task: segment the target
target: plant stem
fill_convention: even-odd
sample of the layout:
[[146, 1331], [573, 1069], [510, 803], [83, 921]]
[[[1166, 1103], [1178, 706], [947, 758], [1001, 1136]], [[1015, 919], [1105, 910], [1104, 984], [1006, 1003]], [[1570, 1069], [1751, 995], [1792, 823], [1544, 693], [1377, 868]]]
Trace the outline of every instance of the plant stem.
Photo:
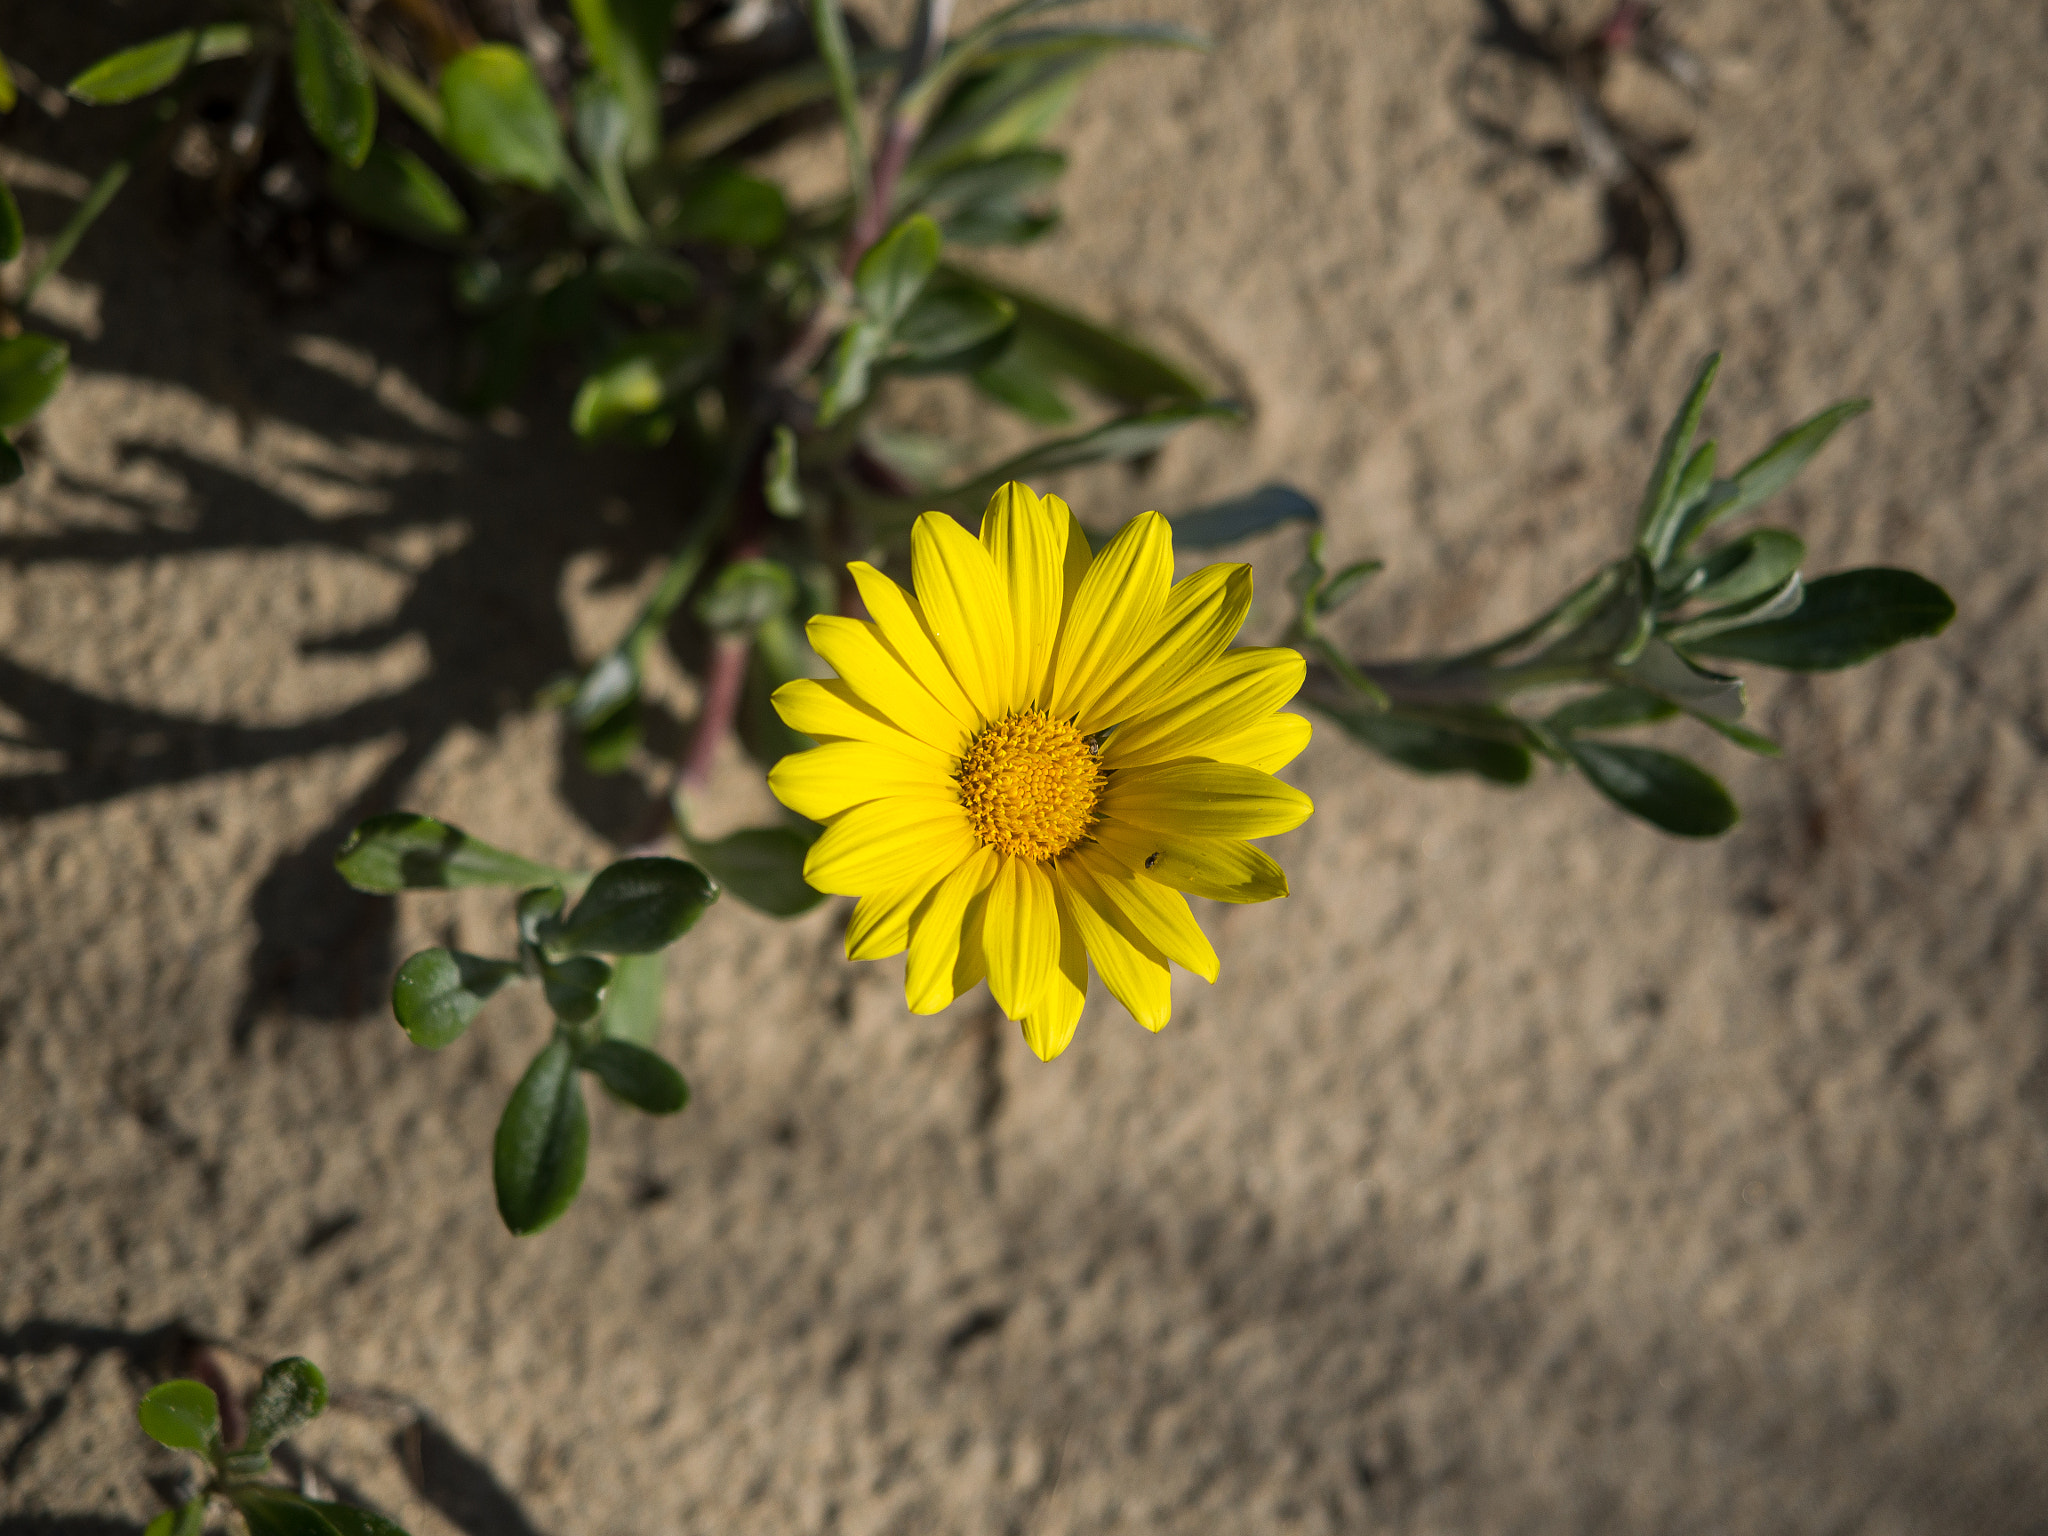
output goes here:
[[743, 692], [752, 642], [746, 636], [720, 636], [714, 643], [697, 721], [677, 775], [675, 790], [685, 795], [702, 790], [712, 775], [720, 745], [734, 725]]

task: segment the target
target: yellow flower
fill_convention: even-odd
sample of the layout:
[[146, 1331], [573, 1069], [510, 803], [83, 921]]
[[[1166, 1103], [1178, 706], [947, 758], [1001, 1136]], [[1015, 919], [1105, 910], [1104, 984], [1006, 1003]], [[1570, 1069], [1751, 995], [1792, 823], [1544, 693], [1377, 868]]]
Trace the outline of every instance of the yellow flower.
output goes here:
[[1308, 743], [1309, 722], [1278, 711], [1301, 687], [1305, 662], [1293, 649], [1226, 649], [1250, 605], [1250, 567], [1215, 564], [1173, 584], [1170, 524], [1154, 512], [1132, 521], [1096, 556], [1066, 503], [1012, 482], [991, 498], [978, 541], [950, 516], [927, 512], [912, 530], [913, 596], [865, 562], [849, 567], [873, 621], [823, 615], [809, 621], [809, 640], [839, 678], [790, 682], [773, 696], [783, 720], [822, 745], [781, 759], [768, 781], [784, 805], [827, 826], [808, 856], [804, 875], [817, 890], [860, 897], [845, 939], [850, 959], [877, 959], [908, 950], [907, 1004], [919, 1014], [939, 1011], [982, 979], [1040, 1057], [1051, 1060], [1071, 1041], [1086, 994], [1089, 959], [1111, 992], [1150, 1030], [1170, 1018], [1169, 960], [1213, 982], [1219, 962], [1179, 892], [1244, 903], [1287, 895], [1284, 871], [1245, 839], [1291, 831], [1312, 812], [1309, 798], [1271, 776]]

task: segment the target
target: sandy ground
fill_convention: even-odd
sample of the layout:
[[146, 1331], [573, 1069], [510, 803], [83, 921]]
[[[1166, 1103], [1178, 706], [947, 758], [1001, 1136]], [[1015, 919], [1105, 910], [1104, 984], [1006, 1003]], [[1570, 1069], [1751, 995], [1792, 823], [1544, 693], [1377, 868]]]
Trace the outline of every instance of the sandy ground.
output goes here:
[[[438, 1057], [413, 1050], [380, 1007], [395, 958], [451, 932], [490, 943], [498, 899], [353, 899], [325, 869], [337, 832], [367, 810], [412, 805], [548, 856], [590, 857], [643, 813], [631, 782], [584, 777], [530, 691], [618, 625], [674, 505], [660, 461], [581, 456], [541, 406], [511, 435], [450, 416], [436, 269], [388, 257], [332, 298], [282, 311], [251, 292], [216, 236], [171, 235], [148, 189], [122, 204], [43, 307], [79, 358], [0, 522], [0, 1525], [11, 1536], [131, 1533], [160, 1506], [130, 1409], [158, 1328], [179, 1320], [261, 1355], [306, 1352], [351, 1392], [305, 1447], [422, 1536], [688, 1532], [2048, 1532], [2048, 926], [2044, 919], [2048, 494], [2048, 14], [2035, 1], [1715, 0], [1677, 18], [1723, 81], [1672, 181], [1695, 238], [1693, 268], [1618, 342], [1609, 286], [1574, 275], [1599, 242], [1592, 192], [1504, 162], [1453, 109], [1479, 6], [1193, 0], [1150, 7], [1212, 33], [1213, 56], [1133, 59], [1104, 69], [1070, 122], [1069, 229], [1015, 268], [1182, 351], [1257, 410], [1248, 430], [1190, 433], [1151, 470], [1070, 482], [1098, 523], [1285, 477], [1325, 498], [1337, 555], [1390, 561], [1351, 638], [1382, 653], [1461, 641], [1510, 620], [1617, 548], [1660, 424], [1702, 352], [1729, 352], [1710, 424], [1737, 455], [1839, 395], [1877, 399], [1782, 507], [1823, 568], [1882, 560], [1925, 569], [1960, 601], [1950, 634], [1847, 677], [1760, 684], [1760, 721], [1790, 745], [1776, 765], [1688, 736], [1749, 813], [1718, 845], [1666, 841], [1559, 777], [1517, 793], [1404, 777], [1325, 731], [1291, 773], [1321, 810], [1280, 844], [1292, 900], [1202, 914], [1225, 963], [1156, 1039], [1102, 1001], [1063, 1060], [1043, 1067], [977, 998], [928, 1020], [905, 1013], [897, 964], [846, 965], [836, 904], [788, 926], [722, 906], [673, 959], [666, 1040], [699, 1097], [661, 1124], [599, 1107], [587, 1192], [556, 1229], [515, 1241], [492, 1212], [486, 1156], [495, 1115], [544, 1022], [515, 1001]], [[4, 136], [33, 230], [53, 230], [114, 133], [17, 111]], [[60, 77], [97, 45], [72, 19], [12, 8], [0, 44]], [[425, 1406], [424, 1440], [383, 1393]], [[1269, 591], [1292, 554], [1261, 550]]]

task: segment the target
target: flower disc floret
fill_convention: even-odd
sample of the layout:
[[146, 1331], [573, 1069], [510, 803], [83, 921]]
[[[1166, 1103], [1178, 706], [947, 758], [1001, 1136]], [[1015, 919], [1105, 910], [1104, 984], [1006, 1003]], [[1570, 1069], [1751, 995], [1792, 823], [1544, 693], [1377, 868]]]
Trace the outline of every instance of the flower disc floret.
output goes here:
[[982, 729], [962, 759], [956, 779], [971, 829], [982, 846], [1038, 862], [1056, 858], [1082, 841], [1092, 821], [1105, 779], [1092, 744], [1069, 723], [1054, 720], [1039, 709], [1014, 712]]

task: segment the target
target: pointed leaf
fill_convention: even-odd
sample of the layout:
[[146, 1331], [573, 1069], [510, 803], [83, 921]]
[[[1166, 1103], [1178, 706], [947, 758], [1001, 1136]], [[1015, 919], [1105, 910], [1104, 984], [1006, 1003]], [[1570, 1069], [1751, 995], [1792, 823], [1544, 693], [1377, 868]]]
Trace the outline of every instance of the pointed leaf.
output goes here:
[[369, 68], [350, 27], [328, 0], [297, 0], [292, 53], [296, 91], [303, 118], [316, 139], [346, 166], [360, 166], [367, 155], [375, 133], [376, 97]]
[[47, 336], [30, 331], [0, 343], [0, 429], [15, 427], [38, 413], [58, 389], [68, 369], [68, 346]]
[[1661, 566], [1669, 555], [1676, 532], [1677, 493], [1693, 450], [1693, 443], [1707, 396], [1720, 365], [1720, 353], [1711, 354], [1702, 364], [1684, 404], [1667, 430], [1640, 506], [1637, 545], [1653, 566]]
[[494, 960], [437, 947], [413, 955], [400, 968], [394, 980], [392, 1003], [395, 1017], [416, 1045], [437, 1050], [459, 1038], [488, 998], [521, 972], [516, 962]]
[[1803, 605], [1805, 590], [1799, 573], [1795, 570], [1775, 588], [1742, 601], [1709, 611], [1664, 629], [1664, 638], [1680, 647], [1695, 647], [1715, 634], [1789, 616]]
[[183, 29], [129, 48], [97, 62], [71, 80], [65, 90], [76, 99], [92, 105], [115, 105], [153, 93], [174, 81], [191, 65], [247, 54], [253, 41], [250, 27], [240, 24], [218, 24], [198, 29]]
[[1840, 425], [1870, 409], [1870, 400], [1857, 398], [1838, 403], [1782, 435], [1736, 473], [1732, 480], [1717, 483], [1728, 488], [1724, 497], [1696, 509], [1687, 519], [1674, 547], [1681, 549], [1712, 523], [1749, 511], [1784, 488], [1798, 474]]
[[249, 1428], [240, 1451], [250, 1454], [262, 1453], [323, 1412], [328, 1400], [328, 1387], [318, 1367], [302, 1357], [291, 1357], [271, 1363], [263, 1375], [249, 1405]]
[[1497, 710], [1475, 708], [1467, 713], [1473, 729], [1461, 731], [1455, 711], [1424, 719], [1405, 712], [1374, 710], [1362, 702], [1356, 707], [1341, 706], [1326, 697], [1305, 697], [1303, 701], [1334, 719], [1351, 737], [1402, 766], [1427, 775], [1465, 771], [1504, 786], [1526, 783], [1533, 769], [1529, 748], [1509, 737], [1518, 729], [1511, 717]]
[[405, 1530], [395, 1522], [381, 1515], [349, 1505], [331, 1502], [309, 1501], [314, 1509], [323, 1517], [339, 1536], [407, 1536]]
[[424, 161], [407, 150], [381, 141], [374, 143], [359, 167], [338, 159], [329, 165], [329, 190], [342, 207], [365, 223], [423, 244], [444, 247], [460, 240], [470, 227], [467, 213], [443, 180]]
[[557, 879], [560, 872], [474, 839], [460, 829], [418, 814], [400, 812], [371, 817], [353, 830], [336, 855], [336, 870], [356, 889], [384, 895], [405, 889], [442, 888], [487, 885], [524, 885]]
[[597, 873], [573, 912], [560, 928], [556, 940], [563, 949], [618, 954], [654, 952], [664, 947], [688, 930], [717, 895], [717, 889], [700, 868], [680, 860], [656, 856], [620, 860]]
[[1251, 492], [1186, 512], [1172, 519], [1174, 544], [1178, 551], [1205, 550], [1233, 545], [1294, 521], [1320, 527], [1321, 513], [1318, 504], [1296, 487], [1272, 482]]
[[293, 1491], [272, 1484], [246, 1483], [231, 1488], [227, 1494], [246, 1522], [250, 1536], [338, 1536], [335, 1527], [328, 1522], [320, 1506]]
[[593, 63], [625, 110], [626, 132], [621, 148], [625, 165], [638, 166], [651, 159], [658, 148], [661, 110], [660, 71], [673, 23], [675, 0], [571, 0], [571, 8]]
[[496, 1134], [493, 1165], [494, 1184], [499, 1212], [508, 1229], [518, 1236], [537, 1232], [561, 1216], [580, 1189], [587, 1161], [589, 1124], [572, 1045], [559, 1037], [536, 1056], [508, 1102]]
[[942, 236], [930, 217], [920, 214], [904, 220], [861, 258], [853, 282], [861, 303], [869, 318], [885, 331], [891, 331], [903, 319], [937, 268]]
[[894, 328], [899, 360], [916, 365], [947, 364], [957, 368], [976, 367], [992, 359], [994, 348], [1014, 322], [1014, 307], [999, 295], [970, 285], [952, 283], [928, 287]]
[[0, 263], [10, 261], [20, 254], [24, 239], [24, 229], [18, 205], [11, 191], [4, 182], [0, 182]]
[[1832, 670], [1854, 666], [1902, 642], [1940, 634], [1955, 614], [1954, 603], [1940, 587], [1911, 571], [1878, 567], [1841, 572], [1810, 583], [1800, 608], [1790, 616], [1713, 635], [1688, 647], [1699, 654], [1737, 659], [1797, 671]]
[[709, 843], [685, 837], [689, 853], [721, 887], [746, 904], [771, 916], [788, 918], [807, 912], [824, 900], [825, 895], [809, 886], [803, 878], [803, 866], [814, 837], [791, 827], [745, 829]]
[[560, 181], [568, 165], [560, 124], [549, 100], [524, 54], [507, 44], [489, 43], [466, 51], [450, 62], [442, 74], [441, 91], [450, 148], [471, 166], [485, 174], [546, 192]]
[[1197, 421], [1213, 419], [1242, 419], [1242, 408], [1226, 400], [1194, 406], [1179, 406], [1117, 419], [1082, 434], [1041, 444], [948, 490], [936, 494], [938, 501], [971, 504], [1010, 480], [1030, 480], [1060, 470], [1100, 462], [1138, 458], [1156, 451], [1180, 429]]
[[661, 954], [623, 955], [614, 961], [612, 981], [606, 992], [601, 1028], [604, 1035], [651, 1048], [660, 1028], [665, 981], [665, 964]]
[[1776, 588], [1801, 567], [1806, 554], [1804, 543], [1791, 533], [1775, 529], [1759, 529], [1672, 570], [1670, 580], [1659, 580], [1669, 602], [1675, 599], [1715, 606], [1741, 602]]
[[1739, 819], [1739, 810], [1721, 783], [1689, 760], [1650, 748], [1570, 738], [1564, 744], [1576, 764], [1601, 793], [1625, 810], [1676, 836], [1715, 837], [1729, 830]]
[[653, 1115], [667, 1115], [679, 1112], [688, 1103], [688, 1088], [680, 1072], [660, 1056], [642, 1046], [621, 1038], [606, 1038], [584, 1051], [579, 1061], [582, 1068], [595, 1074], [611, 1094], [631, 1106]]
[[1009, 300], [1017, 314], [1014, 346], [1026, 348], [1037, 371], [1069, 379], [1098, 394], [1126, 406], [1152, 405], [1166, 400], [1194, 405], [1207, 399], [1207, 390], [1188, 373], [1128, 337], [1020, 290], [960, 271], [959, 276]]
[[860, 405], [868, 396], [873, 365], [880, 359], [888, 344], [888, 333], [882, 326], [869, 321], [859, 321], [841, 334], [828, 368], [818, 411], [818, 425], [829, 427]]
[[1620, 729], [1667, 720], [1679, 713], [1677, 706], [1662, 698], [1633, 687], [1621, 686], [1575, 700], [1552, 712], [1543, 723], [1554, 735], [1567, 736], [1581, 732]]

